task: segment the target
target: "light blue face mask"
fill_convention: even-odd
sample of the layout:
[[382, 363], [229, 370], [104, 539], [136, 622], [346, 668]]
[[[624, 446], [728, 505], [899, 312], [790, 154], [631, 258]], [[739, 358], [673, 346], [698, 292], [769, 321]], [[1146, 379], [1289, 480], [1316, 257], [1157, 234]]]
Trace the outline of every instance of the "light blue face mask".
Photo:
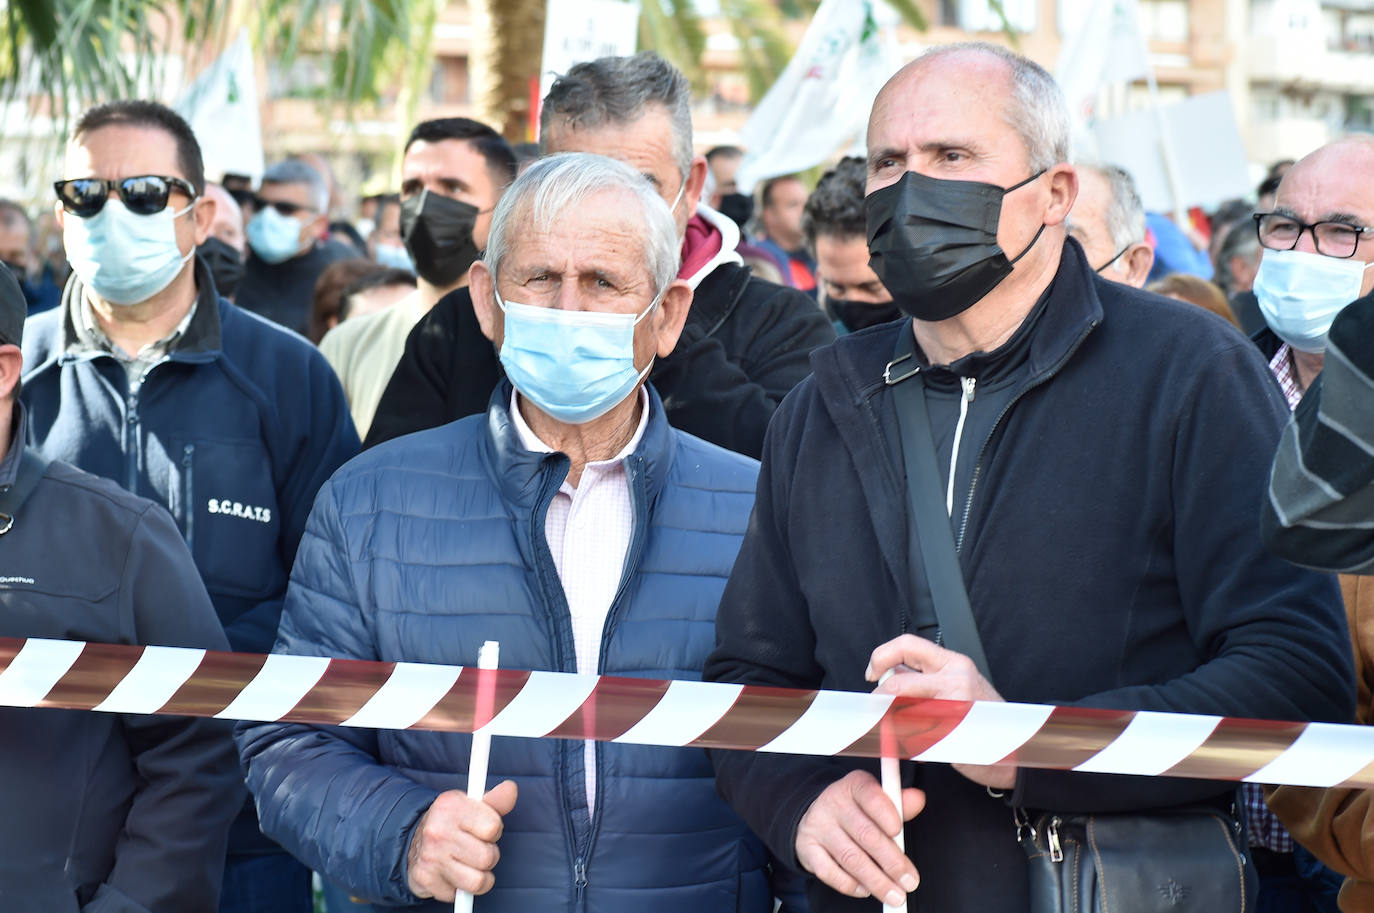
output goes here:
[[1365, 271], [1374, 265], [1357, 260], [1334, 258], [1311, 252], [1265, 249], [1253, 286], [1260, 310], [1270, 329], [1293, 348], [1306, 353], [1322, 353], [1326, 347], [1327, 335], [1337, 314], [1361, 295]]
[[301, 249], [300, 234], [304, 224], [299, 219], [282, 215], [274, 207], [268, 206], [253, 216], [246, 229], [247, 242], [258, 257], [270, 264], [279, 264], [295, 256]]
[[411, 272], [415, 271], [414, 263], [409, 253], [403, 245], [381, 244], [375, 244], [373, 259], [382, 266], [386, 267], [406, 270]]
[[144, 302], [168, 287], [195, 253], [195, 246], [183, 256], [176, 238], [175, 219], [192, 210], [195, 201], [180, 211], [167, 208], [148, 216], [131, 213], [119, 199], [109, 199], [95, 216], [83, 219], [67, 212], [64, 222], [63, 240], [70, 265], [83, 284], [102, 300], [114, 305], [127, 306]]
[[505, 302], [493, 288], [498, 303], [505, 315], [500, 361], [515, 388], [548, 416], [568, 424], [584, 424], [604, 415], [630, 395], [649, 372], [652, 362], [641, 371], [635, 371], [633, 345], [634, 327], [658, 306], [661, 294], [639, 315], [575, 311]]

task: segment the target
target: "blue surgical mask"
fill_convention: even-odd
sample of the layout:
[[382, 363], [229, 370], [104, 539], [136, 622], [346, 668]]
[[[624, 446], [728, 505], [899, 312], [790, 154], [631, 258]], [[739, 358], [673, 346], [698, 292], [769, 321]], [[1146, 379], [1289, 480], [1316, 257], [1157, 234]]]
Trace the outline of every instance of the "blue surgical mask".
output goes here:
[[250, 221], [246, 229], [247, 240], [255, 254], [267, 263], [278, 264], [294, 257], [301, 249], [300, 234], [304, 224], [298, 218], [284, 216], [273, 207], [267, 206], [258, 212]]
[[1326, 346], [1327, 334], [1336, 315], [1361, 295], [1365, 271], [1374, 265], [1351, 259], [1340, 259], [1309, 252], [1265, 249], [1253, 286], [1261, 313], [1271, 329], [1294, 349], [1309, 353], [1322, 353]]
[[374, 260], [382, 266], [415, 272], [415, 268], [411, 256], [403, 245], [383, 244], [375, 244], [374, 249]]
[[119, 199], [110, 199], [94, 217], [83, 218], [67, 213], [64, 222], [63, 239], [70, 265], [83, 284], [102, 300], [113, 305], [126, 306], [142, 303], [167, 288], [195, 253], [194, 245], [186, 255], [181, 252], [176, 238], [175, 219], [192, 210], [195, 201], [179, 212], [166, 208], [149, 216], [131, 213]]
[[548, 416], [568, 424], [583, 424], [601, 417], [625, 399], [647, 375], [652, 362], [641, 371], [635, 371], [633, 343], [634, 327], [658, 305], [661, 294], [639, 315], [564, 310], [507, 302], [494, 292], [505, 317], [500, 362], [515, 388]]

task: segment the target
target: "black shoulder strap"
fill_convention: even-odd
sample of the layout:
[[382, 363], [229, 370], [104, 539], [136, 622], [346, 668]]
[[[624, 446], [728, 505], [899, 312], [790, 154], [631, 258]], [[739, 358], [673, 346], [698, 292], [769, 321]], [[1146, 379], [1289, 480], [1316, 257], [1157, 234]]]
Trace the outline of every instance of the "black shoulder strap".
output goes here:
[[24, 503], [46, 471], [50, 461], [40, 456], [30, 448], [25, 447], [21, 457], [15, 481], [7, 486], [0, 486], [0, 535], [7, 533], [14, 525], [15, 519]]
[[942, 646], [968, 656], [986, 680], [993, 681], [973, 616], [956, 550], [944, 495], [940, 489], [940, 478], [919, 366], [915, 361], [914, 338], [910, 322], [904, 323], [893, 357], [883, 376], [893, 394], [907, 478], [908, 520], [911, 565], [923, 564], [941, 634]]

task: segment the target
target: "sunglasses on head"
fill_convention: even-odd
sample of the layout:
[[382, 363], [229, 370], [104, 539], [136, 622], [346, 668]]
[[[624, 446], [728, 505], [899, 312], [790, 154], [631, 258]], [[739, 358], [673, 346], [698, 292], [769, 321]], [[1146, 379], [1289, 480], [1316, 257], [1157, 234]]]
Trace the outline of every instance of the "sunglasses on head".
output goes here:
[[306, 206], [285, 201], [272, 201], [256, 196], [253, 201], [255, 209], [259, 211], [270, 207], [274, 209], [281, 215], [289, 218], [302, 211], [312, 211]]
[[180, 190], [193, 202], [198, 196], [191, 184], [183, 179], [170, 176], [145, 175], [113, 180], [93, 178], [72, 179], [55, 182], [54, 187], [65, 211], [82, 218], [91, 218], [102, 211], [112, 189], [128, 210], [139, 215], [152, 215], [166, 208], [172, 189]]

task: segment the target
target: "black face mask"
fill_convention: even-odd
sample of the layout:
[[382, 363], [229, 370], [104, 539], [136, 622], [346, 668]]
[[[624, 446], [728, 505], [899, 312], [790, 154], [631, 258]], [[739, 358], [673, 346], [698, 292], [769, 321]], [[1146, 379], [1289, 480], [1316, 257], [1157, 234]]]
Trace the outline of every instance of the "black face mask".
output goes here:
[[1007, 189], [989, 183], [936, 179], [909, 171], [895, 184], [873, 192], [865, 200], [871, 266], [903, 312], [919, 320], [933, 322], [956, 316], [977, 303], [1011, 273], [1014, 264], [1032, 248], [1044, 230], [1044, 225], [1022, 252], [1009, 261], [996, 240], [1003, 196], [1042, 176], [1042, 171]]
[[476, 207], [424, 189], [421, 194], [401, 202], [401, 237], [413, 261], [418, 275], [432, 285], [443, 287], [451, 285], [460, 279], [480, 254], [472, 238], [475, 221], [481, 213]]
[[210, 272], [217, 291], [223, 297], [232, 298], [236, 293], [244, 272], [244, 262], [238, 251], [226, 242], [216, 237], [209, 237], [204, 243], [198, 246], [197, 253], [205, 262]]
[[749, 221], [752, 216], [754, 203], [752, 195], [737, 193], [722, 195], [718, 211], [732, 220], [742, 229]]
[[27, 280], [27, 269], [24, 265], [6, 260], [0, 260], [3, 265], [8, 268], [18, 282], [22, 284]]
[[826, 303], [833, 317], [837, 319], [852, 333], [873, 326], [895, 320], [901, 316], [901, 312], [895, 302], [891, 301], [882, 303], [864, 302], [827, 297]]

